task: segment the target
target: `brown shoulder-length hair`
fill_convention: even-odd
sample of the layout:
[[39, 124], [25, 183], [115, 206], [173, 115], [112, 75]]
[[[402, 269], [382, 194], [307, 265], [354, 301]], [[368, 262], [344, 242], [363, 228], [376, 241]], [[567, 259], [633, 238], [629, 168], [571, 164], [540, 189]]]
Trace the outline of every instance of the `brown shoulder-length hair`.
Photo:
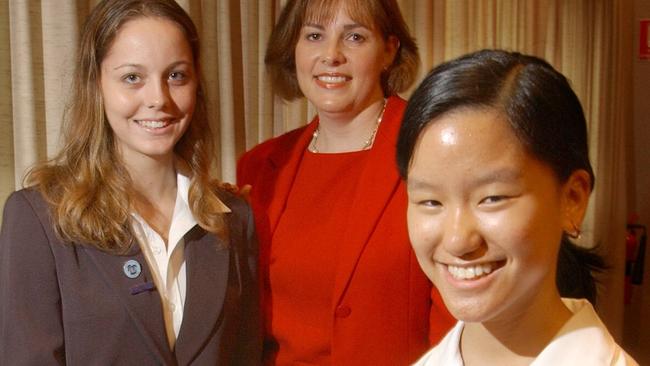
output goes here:
[[406, 25], [396, 0], [289, 0], [282, 11], [270, 37], [265, 57], [265, 63], [276, 91], [280, 96], [288, 100], [292, 100], [304, 96], [297, 82], [295, 59], [295, 49], [302, 26], [307, 22], [326, 23], [333, 21], [339, 9], [343, 6], [351, 18], [369, 28], [378, 30], [386, 40], [391, 36], [396, 37], [400, 43], [395, 59], [388, 69], [381, 75], [381, 85], [385, 96], [389, 96], [406, 90], [415, 80], [420, 62], [417, 46]]
[[202, 228], [219, 235], [226, 235], [225, 224], [210, 167], [214, 150], [213, 139], [208, 120], [199, 64], [199, 42], [197, 30], [188, 14], [173, 0], [105, 0], [96, 5], [88, 17], [83, 28], [76, 59], [76, 66], [70, 99], [65, 112], [62, 129], [63, 147], [55, 157], [34, 167], [25, 178], [25, 185], [31, 186], [40, 191], [50, 206], [56, 233], [67, 242], [82, 243], [110, 253], [125, 253], [134, 245], [130, 214], [132, 210], [129, 190], [131, 179], [117, 153], [114, 135], [105, 115], [100, 87], [100, 66], [122, 25], [131, 20], [143, 17], [156, 17], [172, 21], [183, 31], [191, 47], [195, 68], [199, 77], [195, 109], [191, 123], [175, 147], [175, 153], [191, 171], [191, 183], [189, 191], [189, 204], [194, 217]]

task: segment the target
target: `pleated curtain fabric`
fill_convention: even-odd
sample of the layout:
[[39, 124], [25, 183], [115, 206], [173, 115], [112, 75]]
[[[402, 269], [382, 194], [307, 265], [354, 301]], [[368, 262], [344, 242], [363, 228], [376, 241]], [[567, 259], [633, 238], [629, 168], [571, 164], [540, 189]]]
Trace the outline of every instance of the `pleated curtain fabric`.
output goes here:
[[[420, 77], [437, 64], [474, 50], [485, 48], [501, 48], [533, 54], [545, 58], [569, 78], [584, 107], [589, 125], [589, 135], [597, 182], [584, 230], [583, 244], [589, 246], [599, 244], [613, 267], [603, 282], [602, 298], [621, 299], [623, 278], [626, 183], [625, 142], [631, 118], [632, 20], [632, 2], [610, 0], [398, 0], [406, 20], [419, 45], [422, 61]], [[12, 191], [21, 187], [24, 174], [33, 163], [51, 156], [60, 146], [59, 131], [74, 63], [73, 59], [82, 22], [96, 1], [88, 0], [0, 0], [0, 180], [0, 203]], [[267, 40], [284, 0], [177, 0], [194, 19], [202, 38], [201, 66], [204, 74], [212, 126], [215, 131], [220, 153], [215, 158], [215, 168], [223, 180], [233, 182], [235, 178], [236, 160], [240, 154], [260, 142], [306, 123], [314, 114], [313, 108], [304, 100], [285, 102], [274, 95], [263, 63]], [[620, 339], [623, 313], [622, 301], [602, 301], [599, 310], [614, 335]]]

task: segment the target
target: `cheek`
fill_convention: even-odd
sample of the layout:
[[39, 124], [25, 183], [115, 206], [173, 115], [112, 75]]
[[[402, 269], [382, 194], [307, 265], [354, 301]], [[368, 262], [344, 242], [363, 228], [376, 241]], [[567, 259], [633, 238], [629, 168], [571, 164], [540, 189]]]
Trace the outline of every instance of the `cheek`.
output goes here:
[[437, 234], [437, 226], [433, 220], [409, 208], [407, 214], [409, 235], [415, 254], [421, 262], [424, 260], [431, 260], [433, 252], [434, 253]]
[[359, 61], [356, 63], [357, 67], [358, 73], [367, 75], [370, 80], [376, 81], [381, 74], [383, 70], [384, 66], [384, 54], [376, 51], [371, 52], [366, 52], [350, 57]]
[[511, 257], [531, 265], [539, 265], [546, 267], [553, 265], [555, 253], [558, 249], [559, 237], [555, 235], [552, 228], [553, 224], [545, 219], [543, 214], [540, 218], [539, 212], [521, 210], [508, 212], [498, 215], [487, 215], [481, 219], [482, 232], [487, 242], [497, 245]]
[[311, 58], [310, 54], [314, 55], [314, 52], [309, 50], [300, 43], [298, 43], [295, 48], [294, 57], [296, 67], [296, 71], [298, 75], [303, 74], [309, 71], [309, 66]]
[[192, 85], [180, 89], [175, 91], [172, 95], [174, 102], [179, 109], [185, 113], [190, 115], [193, 113], [196, 103], [196, 85]]
[[123, 117], [127, 117], [137, 110], [139, 104], [137, 101], [137, 96], [133, 93], [127, 93], [114, 87], [111, 85], [102, 85], [102, 96], [105, 112], [107, 116], [115, 118]]

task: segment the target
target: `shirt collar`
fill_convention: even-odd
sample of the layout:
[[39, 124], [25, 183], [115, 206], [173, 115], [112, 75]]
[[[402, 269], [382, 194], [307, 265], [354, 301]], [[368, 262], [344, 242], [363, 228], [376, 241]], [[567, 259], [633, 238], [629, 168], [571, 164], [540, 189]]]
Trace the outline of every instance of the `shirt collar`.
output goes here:
[[[562, 298], [562, 301], [573, 314], [573, 315], [558, 332], [550, 343], [535, 360], [531, 365], [573, 365], [577, 364], [594, 365], [609, 365], [616, 354], [618, 347], [611, 335], [596, 313], [592, 306], [587, 300]], [[586, 348], [590, 351], [585, 352]]]

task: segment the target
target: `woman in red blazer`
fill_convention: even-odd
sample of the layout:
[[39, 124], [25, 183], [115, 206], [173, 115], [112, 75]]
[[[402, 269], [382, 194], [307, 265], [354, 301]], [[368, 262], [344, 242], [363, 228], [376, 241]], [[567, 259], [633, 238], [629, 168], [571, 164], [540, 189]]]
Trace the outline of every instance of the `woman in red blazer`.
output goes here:
[[238, 166], [238, 185], [252, 185], [251, 198], [260, 242], [265, 318], [265, 359], [268, 364], [289, 365], [404, 365], [412, 362], [443, 335], [453, 322], [432, 286], [421, 272], [410, 248], [406, 226], [406, 193], [394, 164], [395, 144], [405, 104], [396, 94], [411, 86], [419, 63], [417, 49], [394, 0], [319, 1], [295, 0], [287, 3], [271, 36], [265, 62], [279, 94], [289, 100], [304, 96], [315, 106], [318, 116], [308, 125], [266, 142], [243, 155]]

